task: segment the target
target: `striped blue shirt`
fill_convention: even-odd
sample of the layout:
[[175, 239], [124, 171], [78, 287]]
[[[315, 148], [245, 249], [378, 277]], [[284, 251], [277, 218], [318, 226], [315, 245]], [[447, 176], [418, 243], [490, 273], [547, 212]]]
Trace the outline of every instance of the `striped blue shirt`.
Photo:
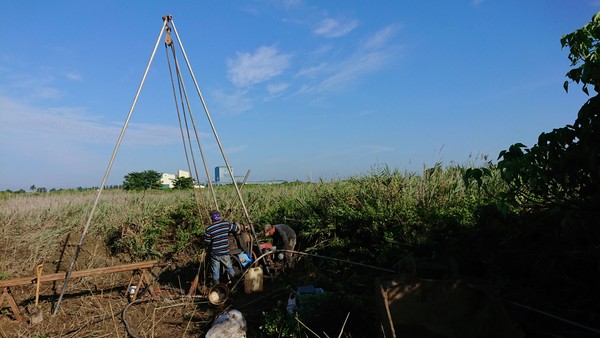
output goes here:
[[239, 232], [239, 227], [235, 224], [227, 221], [223, 221], [218, 223], [213, 224], [208, 227], [205, 232], [205, 242], [207, 246], [211, 248], [211, 254], [215, 256], [227, 255], [229, 254], [228, 239], [228, 232]]

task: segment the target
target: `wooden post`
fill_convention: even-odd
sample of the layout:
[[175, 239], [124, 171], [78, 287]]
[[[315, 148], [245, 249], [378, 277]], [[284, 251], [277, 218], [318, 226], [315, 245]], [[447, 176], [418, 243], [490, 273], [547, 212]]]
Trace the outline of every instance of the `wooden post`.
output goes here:
[[[138, 293], [141, 289], [144, 286], [148, 287], [151, 297], [154, 291], [151, 278], [147, 275], [148, 273], [146, 269], [143, 269], [134, 271], [127, 287], [126, 292], [126, 296], [128, 296], [130, 302], [134, 302], [137, 297]], [[135, 282], [135, 288], [134, 293], [131, 293], [130, 289]], [[137, 276], [138, 278], [136, 283], [135, 280]]]
[[196, 274], [196, 275], [191, 285], [189, 290], [188, 291], [187, 295], [190, 296], [194, 296], [197, 288], [198, 287], [199, 279], [199, 274]]
[[[204, 283], [206, 283], [206, 267], [205, 265], [206, 251], [203, 251], [200, 256], [199, 262], [199, 266], [198, 270], [187, 293], [188, 296], [194, 296], [197, 290], [199, 282], [199, 279], [201, 271], [205, 271], [204, 279]], [[203, 286], [202, 292], [207, 291], [205, 290], [204, 290], [206, 285]]]
[[3, 306], [5, 298], [7, 300], [15, 318], [18, 321], [22, 321], [22, 317], [21, 316], [17, 305], [8, 287], [4, 287], [3, 290], [2, 294], [0, 297], [0, 310]]

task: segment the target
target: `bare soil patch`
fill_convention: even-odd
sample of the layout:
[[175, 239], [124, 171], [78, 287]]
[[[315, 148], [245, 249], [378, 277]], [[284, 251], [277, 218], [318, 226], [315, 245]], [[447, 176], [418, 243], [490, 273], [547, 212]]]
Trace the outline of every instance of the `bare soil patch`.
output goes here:
[[87, 278], [71, 282], [60, 305], [57, 315], [52, 317], [52, 312], [62, 284], [48, 283], [42, 286], [40, 294], [40, 304], [44, 320], [39, 324], [31, 326], [30, 319], [34, 311], [35, 285], [11, 288], [12, 293], [20, 309], [24, 320], [20, 322], [15, 320], [8, 308], [4, 309], [0, 318], [0, 337], [127, 337], [128, 335], [136, 337], [194, 337], [203, 336], [210, 328], [215, 317], [224, 311], [235, 308], [241, 311], [246, 318], [249, 328], [248, 337], [256, 336], [256, 329], [260, 325], [262, 311], [268, 311], [278, 299], [288, 298], [282, 288], [272, 288], [268, 291], [248, 295], [244, 293], [242, 282], [232, 290], [224, 304], [219, 306], [212, 305], [206, 297], [200, 294], [192, 297], [187, 296], [187, 289], [174, 287], [168, 284], [153, 283], [154, 292], [145, 289], [135, 301], [129, 302], [126, 290], [130, 276], [124, 273], [119, 276]]

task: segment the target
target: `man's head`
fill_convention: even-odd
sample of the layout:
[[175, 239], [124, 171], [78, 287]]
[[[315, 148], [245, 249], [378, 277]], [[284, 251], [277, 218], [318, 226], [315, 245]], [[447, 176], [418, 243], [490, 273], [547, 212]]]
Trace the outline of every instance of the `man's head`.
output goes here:
[[213, 223], [221, 222], [220, 221], [222, 220], [221, 213], [217, 210], [213, 210], [209, 213], [212, 224]]
[[272, 236], [274, 234], [275, 230], [275, 229], [272, 225], [267, 223], [264, 227], [265, 235], [266, 236]]

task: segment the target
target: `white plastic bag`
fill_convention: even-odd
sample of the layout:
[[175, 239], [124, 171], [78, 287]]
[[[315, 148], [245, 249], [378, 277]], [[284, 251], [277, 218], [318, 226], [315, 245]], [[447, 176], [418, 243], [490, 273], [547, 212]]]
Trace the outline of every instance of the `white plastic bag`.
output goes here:
[[207, 333], [205, 337], [208, 338], [246, 338], [247, 325], [245, 319], [240, 311], [236, 310], [229, 310], [231, 311], [226, 311], [216, 317], [211, 328]]

